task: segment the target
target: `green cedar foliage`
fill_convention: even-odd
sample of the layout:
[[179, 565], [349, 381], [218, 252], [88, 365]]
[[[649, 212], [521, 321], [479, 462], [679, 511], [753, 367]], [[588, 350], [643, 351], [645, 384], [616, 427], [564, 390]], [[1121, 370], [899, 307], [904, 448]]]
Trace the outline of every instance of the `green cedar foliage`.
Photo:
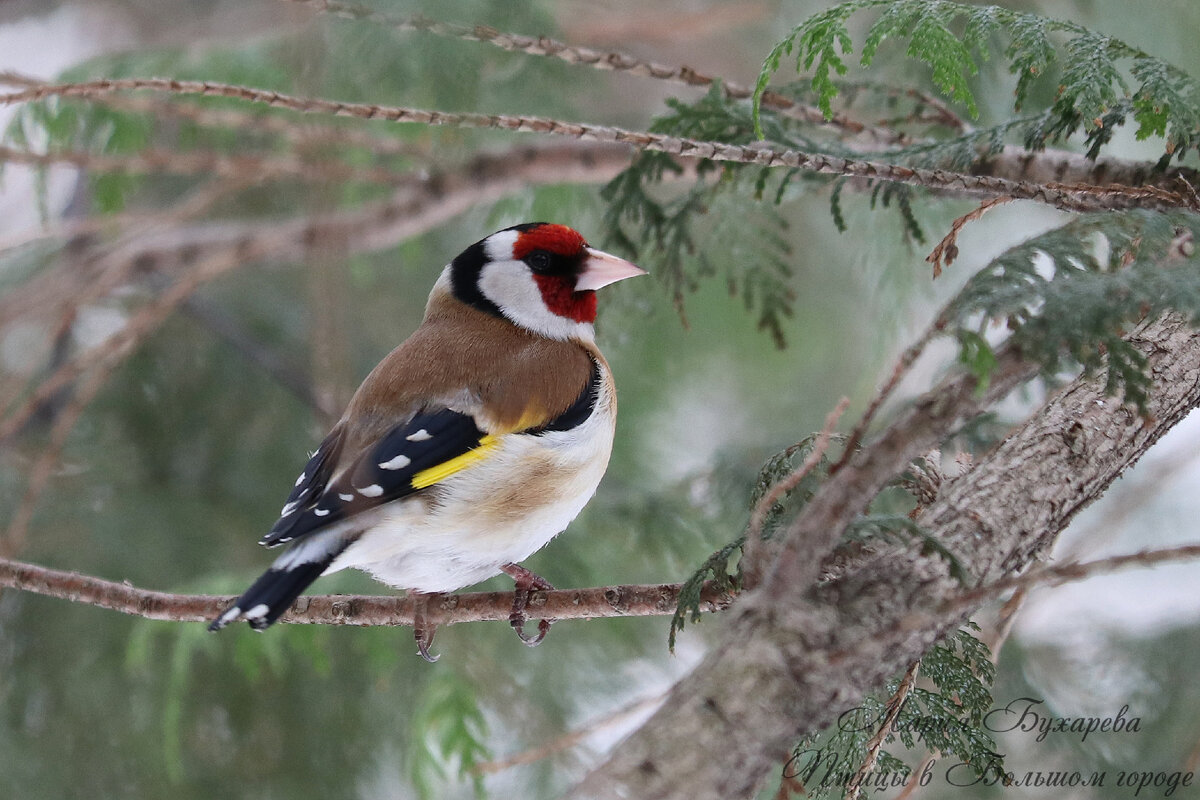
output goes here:
[[[600, 196], [607, 202], [603, 228], [608, 232], [608, 246], [634, 256], [657, 276], [682, 315], [686, 296], [697, 288], [701, 279], [722, 276], [732, 294], [741, 294], [747, 309], [757, 313], [758, 326], [770, 334], [778, 347], [784, 347], [784, 319], [792, 316], [795, 297], [790, 287], [792, 250], [786, 238], [786, 218], [770, 211], [747, 218], [740, 210], [748, 193], [758, 201], [770, 196], [776, 206], [782, 202], [785, 189], [797, 172], [780, 175], [767, 168], [746, 168], [742, 165], [721, 165], [705, 160], [697, 162], [695, 182], [684, 194], [663, 197], [654, 187], [666, 178], [678, 178], [683, 171], [673, 158], [662, 153], [644, 152], [604, 188]], [[706, 96], [693, 105], [669, 99], [671, 112], [654, 120], [651, 131], [696, 139], [748, 144], [754, 141], [754, 125], [747, 104], [729, 101], [716, 83]], [[708, 256], [720, 251], [725, 257], [718, 262]], [[784, 138], [786, 128], [780, 125], [778, 135]], [[812, 144], [806, 139], [796, 144]]]
[[756, 87], [755, 120], [759, 120], [758, 102], [784, 57], [795, 54], [798, 71], [812, 71], [812, 86], [822, 110], [829, 116], [839, 89], [834, 77], [849, 71], [844, 57], [853, 53], [853, 42], [847, 23], [851, 16], [864, 9], [882, 9], [882, 13], [870, 28], [862, 46], [861, 65], [869, 68], [885, 39], [907, 40], [906, 55], [929, 66], [933, 83], [952, 100], [962, 103], [973, 118], [979, 113], [970, 82], [998, 36], [1008, 40], [1003, 56], [1016, 77], [1015, 106], [1018, 110], [1030, 99], [1032, 86], [1055, 65], [1061, 66], [1051, 112], [1062, 136], [1104, 127], [1105, 116], [1124, 102], [1138, 125], [1137, 137], [1165, 136], [1164, 163], [1200, 146], [1200, 97], [1195, 79], [1171, 65], [1117, 39], [1088, 30], [1078, 24], [992, 6], [974, 6], [943, 0], [853, 0], [817, 14], [798, 26], [768, 54]]
[[[915, 686], [902, 700], [896, 719], [883, 740], [884, 749], [901, 744], [920, 757], [925, 752], [939, 754], [945, 767], [957, 762], [982, 778], [999, 778], [1003, 773], [1003, 758], [983, 723], [992, 705], [991, 688], [996, 674], [988, 647], [970, 633], [979, 629], [970, 623], [930, 649], [922, 660], [919, 675], [935, 687]], [[869, 742], [877, 735], [899, 691], [900, 679], [892, 678], [880, 693], [866, 696], [856, 707], [845, 712], [827, 731], [798, 743], [785, 770], [785, 776], [800, 780], [810, 799], [839, 797], [867, 759]], [[911, 764], [885, 749], [880, 750], [873, 772], [862, 783], [862, 796], [869, 796], [873, 789], [896, 786], [913, 777]]]
[[943, 314], [946, 332], [959, 340], [961, 361], [985, 379], [995, 360], [986, 335], [993, 323], [1001, 323], [1011, 331], [1008, 341], [1050, 374], [1077, 363], [1089, 372], [1104, 372], [1109, 394], [1121, 393], [1126, 400], [1142, 406], [1149, 381], [1144, 356], [1123, 337], [1138, 320], [1174, 310], [1194, 320], [1200, 317], [1200, 273], [1190, 244], [1200, 233], [1200, 217], [1184, 212], [1166, 214], [1138, 210], [1126, 212], [1086, 215], [1008, 250], [971, 278]]
[[[1080, 134], [1087, 157], [1094, 159], [1130, 119], [1137, 125], [1136, 138], [1165, 137], [1164, 151], [1156, 170], [1200, 147], [1200, 96], [1190, 75], [1138, 49], [1075, 24], [994, 7], [977, 7], [939, 0], [855, 0], [812, 16], [773, 49], [763, 66], [750, 122], [758, 136], [778, 145], [846, 156], [843, 143], [758, 103], [784, 56], [795, 54], [797, 69], [811, 74], [809, 87], [784, 86], [776, 91], [803, 101], [812, 99], [831, 119], [834, 99], [849, 85], [842, 109], [870, 92], [862, 83], [841, 85], [853, 44], [847, 19], [864, 8], [882, 10], [863, 41], [861, 65], [869, 68], [887, 38], [908, 42], [906, 54], [930, 66], [932, 84], [975, 117], [979, 113], [970, 80], [1003, 39], [1005, 64], [1016, 76], [1015, 109], [1031, 105], [1039, 79], [1048, 74], [1057, 81], [1057, 91], [1036, 93], [1053, 99], [1026, 115], [870, 153], [870, 158], [917, 167], [949, 169], [969, 173], [977, 163], [1016, 141], [1031, 152]], [[1200, 316], [1200, 271], [1193, 253], [1200, 220], [1194, 213], [1134, 210], [1083, 215], [1007, 250], [969, 278], [935, 322], [941, 333], [958, 341], [960, 363], [985, 381], [995, 364], [994, 344], [1003, 339], [1050, 376], [1071, 368], [1104, 375], [1107, 391], [1142, 408], [1149, 383], [1144, 356], [1123, 337], [1140, 321], [1172, 310], [1194, 321]], [[935, 688], [914, 688], [903, 705], [891, 740], [957, 758], [980, 776], [997, 777], [1003, 763], [983, 725], [995, 671], [985, 646], [964, 630], [926, 653], [921, 672]], [[810, 797], [835, 795], [865, 760], [867, 744], [887, 709], [887, 701], [875, 695], [818, 738], [800, 744], [786, 774], [801, 779]], [[849, 529], [846, 542], [903, 544], [906, 539], [945, 559], [958, 580], [969, 581], [956, 557], [910, 519], [894, 493], [883, 493]], [[714, 93], [695, 106], [673, 105], [673, 114], [658, 120], [662, 130], [684, 136], [701, 131], [723, 141], [745, 141], [744, 110]], [[686, 584], [670, 636], [699, 615], [699, 587], [706, 578], [737, 587], [742, 571], [728, 574], [728, 557], [746, 541], [744, 536], [714, 554]], [[830, 466], [826, 460], [771, 510], [762, 534], [768, 537], [810, 500]], [[753, 492], [751, 507], [811, 452], [812, 437], [767, 460]], [[914, 187], [874, 184], [870, 202], [899, 207], [911, 239], [923, 238], [913, 207], [921, 195]], [[762, 199], [762, 187], [774, 180], [776, 202], [803, 187], [794, 174], [755, 176], [753, 198]], [[669, 167], [662, 161], [656, 175], [635, 165], [620, 180], [642, 192]], [[830, 204], [834, 224], [845, 232], [844, 179], [834, 179]], [[907, 776], [906, 763], [883, 751], [875, 769]], [[724, 166], [722, 181], [736, 187], [739, 175], [759, 169]], [[660, 214], [655, 236], [663, 242], [675, 220]], [[892, 681], [883, 697], [894, 694], [899, 682]], [[901, 478], [890, 489], [909, 489]], [[908, 118], [920, 116], [919, 100]], [[702, 191], [703, 177], [690, 197]]]

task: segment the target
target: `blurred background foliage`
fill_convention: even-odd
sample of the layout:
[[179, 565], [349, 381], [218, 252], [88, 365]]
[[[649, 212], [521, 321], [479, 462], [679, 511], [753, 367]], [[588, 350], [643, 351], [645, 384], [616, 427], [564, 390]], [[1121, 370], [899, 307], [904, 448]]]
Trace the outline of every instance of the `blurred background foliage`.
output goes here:
[[[629, 192], [597, 182], [532, 184], [380, 250], [326, 241], [297, 258], [249, 262], [204, 285], [124, 357], [71, 430], [23, 536], [11, 537], [37, 463], [75, 392], [58, 392], [0, 448], [0, 508], [10, 529], [6, 555], [169, 592], [235, 592], [270, 560], [257, 545], [301, 462], [363, 374], [418, 324], [429, 287], [450, 257], [494, 229], [537, 218], [572, 224], [598, 245], [633, 250], [658, 281], [630, 282], [603, 293], [598, 333], [620, 386], [621, 416], [613, 461], [597, 496], [568, 531], [527, 563], [560, 587], [682, 580], [744, 528], [754, 483], [766, 459], [815, 430], [843, 394], [861, 412], [891, 361], [973, 271], [1006, 248], [1068, 218], [1040, 207], [1000, 208], [964, 235], [961, 260], [935, 284], [923, 256], [971, 201], [838, 192], [830, 179], [758, 177], [744, 170], [716, 192], [697, 193], [689, 177], [643, 188], [647, 203], [687, 212], [693, 225], [682, 240], [642, 235]], [[540, 649], [524, 649], [504, 624], [476, 623], [439, 631], [436, 667], [417, 659], [407, 630], [279, 626], [259, 636], [242, 626], [211, 637], [200, 626], [139, 621], [97, 609], [4, 590], [0, 607], [0, 797], [544, 797], [566, 788], [702, 655], [713, 621], [687, 629], [669, 655], [666, 618], [561, 623]], [[309, 13], [288, 3], [135, 2], [10, 3], [0, 8], [0, 41], [27, 42], [0, 66], [47, 79], [159, 76], [229, 82], [300, 95], [443, 110], [525, 114], [633, 127], [686, 126], [689, 105], [706, 92], [501, 50], [483, 44]], [[209, 175], [6, 167], [0, 285], [9, 295], [52, 269], [84, 271], [113, 241], [201, 224], [256, 224], [359, 209], [391, 195], [386, 181], [297, 177], [227, 187], [186, 213], [179, 210], [220, 183]], [[1045, 695], [1059, 715], [1114, 713], [1124, 702], [1140, 702], [1146, 733], [1063, 748], [1002, 739], [1018, 769], [1065, 762], [1075, 769], [1164, 769], [1200, 761], [1190, 654], [1197, 648], [1195, 617], [1102, 619], [1086, 637], [1090, 660], [1047, 633], [1044, 612], [1002, 652], [996, 699]], [[248, 114], [248, 125], [212, 125], [152, 107], [169, 101], [149, 96], [149, 110], [61, 100], [25, 106], [7, 120], [10, 144], [102, 154], [213, 152], [415, 173], [456, 168], [475, 156], [530, 144], [529, 135], [303, 117], [226, 100], [187, 100], [187, 108]], [[772, 45], [825, 2], [429, 2], [393, 3], [388, 11], [631, 52], [665, 64], [683, 63], [751, 85]], [[51, 313], [4, 320], [0, 341], [4, 402], [12, 404], [71, 353], [101, 344], [174, 278], [148, 270], [115, 292], [88, 299], [66, 323]], [[1200, 59], [1191, 44], [1200, 16], [1193, 4], [1031, 0], [1006, 4], [1117, 34], [1197, 75]], [[1188, 514], [1156, 516], [1153, 485], [1143, 487], [1147, 509], [1086, 554], [1171, 541]], [[1011, 117], [1012, 78], [991, 63], [971, 83], [983, 127]], [[579, 744], [503, 770], [485, 766], [541, 746], [634, 703], [630, 712], [589, 730]], [[884, 48], [873, 72], [897, 84], [932, 90], [927, 71]], [[365, 576], [341, 573], [316, 585], [317, 592], [381, 592]], [[1129, 135], [1114, 142], [1113, 153], [1154, 161], [1162, 151]], [[953, 359], [946, 346], [919, 368], [912, 392]], [[319, 138], [329, 128], [372, 135], [375, 145]], [[748, 106], [741, 105], [725, 137], [747, 136]], [[866, 99], [864, 113], [887, 116], [888, 100]], [[66, 236], [65, 228], [99, 218], [111, 222]], [[1001, 411], [1011, 419], [1037, 391]]]

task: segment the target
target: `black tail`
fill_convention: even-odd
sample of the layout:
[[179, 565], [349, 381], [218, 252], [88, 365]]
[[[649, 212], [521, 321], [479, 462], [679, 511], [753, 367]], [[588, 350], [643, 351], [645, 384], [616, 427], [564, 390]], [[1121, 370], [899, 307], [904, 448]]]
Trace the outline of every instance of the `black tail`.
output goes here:
[[[218, 631], [230, 623], [242, 619], [246, 620], [253, 629], [261, 631], [277, 621], [290, 607], [295, 599], [320, 576], [348, 544], [335, 540], [329, 543], [334, 546], [331, 552], [326, 548], [313, 560], [300, 561], [299, 557], [311, 555], [312, 545], [317, 544], [311, 540], [299, 542], [288, 552], [283, 554], [268, 571], [262, 575], [225, 611], [209, 625], [209, 631]], [[302, 547], [310, 552], [301, 552]]]

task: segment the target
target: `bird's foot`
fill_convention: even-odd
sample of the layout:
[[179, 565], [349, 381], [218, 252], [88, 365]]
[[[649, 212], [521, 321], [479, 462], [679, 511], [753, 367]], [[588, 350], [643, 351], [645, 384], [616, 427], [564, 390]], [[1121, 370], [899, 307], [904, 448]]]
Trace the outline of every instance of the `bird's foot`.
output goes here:
[[554, 620], [550, 619], [540, 619], [538, 625], [538, 632], [535, 636], [524, 633], [524, 625], [528, 620], [526, 610], [532, 591], [550, 590], [554, 588], [550, 583], [540, 576], [517, 564], [509, 563], [501, 567], [502, 571], [514, 579], [516, 585], [512, 610], [510, 614], [510, 623], [520, 640], [530, 647], [535, 647], [543, 641]]
[[429, 649], [433, 641], [437, 626], [428, 619], [428, 607], [430, 603], [438, 595], [415, 592], [410, 592], [414, 605], [414, 636], [420, 656], [429, 663], [433, 663], [439, 660], [440, 656], [431, 654]]

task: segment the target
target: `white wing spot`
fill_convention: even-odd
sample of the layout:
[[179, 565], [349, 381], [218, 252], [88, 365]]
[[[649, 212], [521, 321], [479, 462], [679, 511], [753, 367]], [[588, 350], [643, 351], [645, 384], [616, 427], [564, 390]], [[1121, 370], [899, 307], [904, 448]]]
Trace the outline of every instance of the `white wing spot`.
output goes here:
[[354, 496], [351, 494], [347, 494], [339, 493], [338, 496], [341, 500], [349, 502], [353, 500]]
[[329, 509], [316, 508], [313, 512], [315, 516], [320, 517], [325, 517], [331, 513]]
[[374, 484], [358, 489], [358, 492], [365, 497], [373, 498], [381, 496], [383, 493], [382, 487], [378, 484]]
[[416, 442], [425, 441], [434, 437], [425, 429], [423, 428], [405, 438], [409, 441]]
[[241, 613], [241, 608], [234, 606], [221, 615], [217, 623], [218, 625], [222, 627], [237, 619]]
[[280, 516], [286, 516], [293, 512], [296, 508], [298, 504], [297, 502], [291, 502], [284, 505], [280, 513]]
[[248, 620], [263, 619], [270, 610], [267, 604], [260, 603], [248, 611], [243, 614], [243, 617]]
[[396, 470], [401, 469], [407, 466], [411, 463], [411, 459], [403, 455], [398, 455], [393, 458], [385, 462], [378, 463], [379, 468], [387, 470]]
[[301, 485], [304, 481], [306, 477], [306, 473], [302, 472], [297, 479], [293, 485], [297, 487]]

